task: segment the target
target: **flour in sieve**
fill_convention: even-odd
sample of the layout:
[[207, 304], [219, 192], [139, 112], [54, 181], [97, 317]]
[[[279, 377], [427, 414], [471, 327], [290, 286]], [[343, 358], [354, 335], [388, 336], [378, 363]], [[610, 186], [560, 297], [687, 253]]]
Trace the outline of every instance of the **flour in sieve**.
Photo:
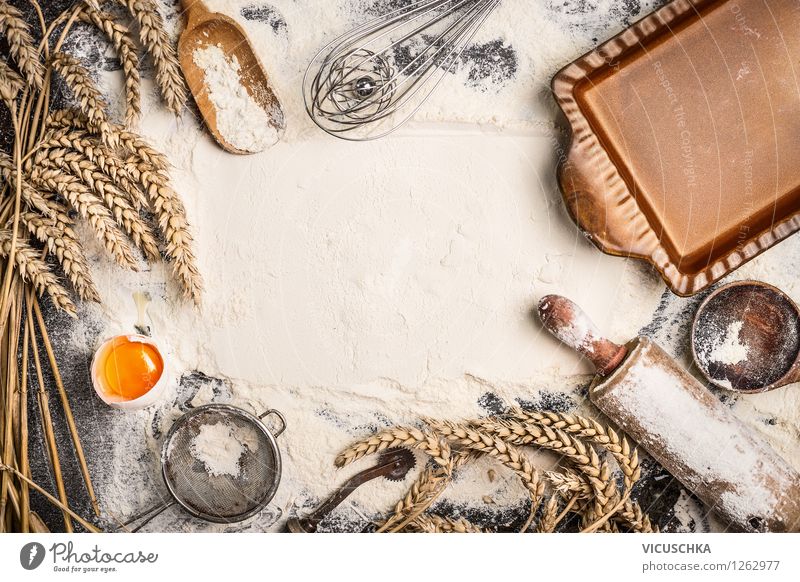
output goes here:
[[191, 452], [192, 456], [203, 463], [209, 474], [216, 477], [226, 475], [236, 478], [240, 477], [240, 458], [245, 452], [246, 445], [235, 433], [233, 427], [223, 422], [212, 424], [203, 424], [191, 443]]

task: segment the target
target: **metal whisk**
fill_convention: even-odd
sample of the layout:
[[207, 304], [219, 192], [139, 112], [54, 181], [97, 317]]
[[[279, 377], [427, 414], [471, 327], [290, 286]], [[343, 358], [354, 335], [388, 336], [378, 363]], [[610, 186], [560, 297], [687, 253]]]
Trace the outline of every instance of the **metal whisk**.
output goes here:
[[412, 117], [457, 62], [462, 52], [501, 0], [418, 0], [371, 20], [334, 40], [317, 53], [306, 71], [303, 83], [304, 97], [307, 111], [317, 125], [330, 134], [343, 139], [359, 141], [379, 138], [389, 134]]

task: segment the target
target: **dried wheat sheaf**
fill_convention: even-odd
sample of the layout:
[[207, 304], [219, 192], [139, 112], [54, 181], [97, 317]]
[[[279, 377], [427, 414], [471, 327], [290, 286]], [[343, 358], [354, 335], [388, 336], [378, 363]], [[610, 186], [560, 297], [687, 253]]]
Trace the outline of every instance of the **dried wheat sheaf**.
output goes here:
[[[185, 297], [199, 305], [203, 286], [194, 255], [192, 236], [182, 201], [170, 185], [168, 160], [132, 130], [141, 110], [138, 46], [126, 22], [118, 22], [119, 6], [108, 12], [102, 2], [83, 2], [61, 15], [43, 32], [41, 43], [35, 44], [30, 25], [20, 12], [6, 0], [0, 0], [0, 37], [5, 37], [9, 47], [10, 61], [0, 61], [0, 96], [11, 112], [19, 151], [0, 153], [0, 175], [4, 191], [0, 203], [0, 255], [8, 261], [12, 253], [20, 276], [40, 291], [48, 294], [56, 306], [74, 315], [75, 305], [52, 269], [56, 262], [75, 295], [84, 302], [100, 300], [79, 238], [75, 235], [74, 220], [83, 219], [108, 253], [121, 266], [135, 270], [142, 260], [152, 262], [163, 258], [170, 262]], [[157, 81], [168, 108], [179, 113], [186, 102], [186, 91], [173, 48], [153, 0], [117, 0], [106, 5], [118, 4], [129, 13], [131, 24], [137, 27], [141, 44], [153, 60]], [[70, 29], [80, 23], [95, 27], [117, 51], [125, 82], [125, 108], [122, 125], [113, 122], [108, 103], [83, 64], [61, 48]], [[51, 82], [57, 76], [70, 91], [74, 108], [49, 111]]]
[[[98, 529], [69, 506], [77, 491], [68, 492], [61, 461], [65, 452], [77, 459], [87, 498], [97, 516], [101, 513], [76, 425], [39, 299], [45, 294], [57, 309], [75, 316], [76, 300], [100, 301], [77, 223], [85, 224], [112, 260], [128, 270], [163, 259], [170, 263], [184, 297], [199, 305], [203, 286], [194, 255], [192, 235], [180, 197], [170, 185], [168, 160], [132, 129], [141, 112], [139, 47], [152, 59], [156, 82], [167, 107], [178, 114], [185, 105], [186, 91], [169, 36], [153, 0], [84, 0], [73, 4], [48, 23], [39, 0], [0, 1], [0, 110], [14, 134], [10, 151], [0, 151], [0, 395], [0, 531], [45, 532], [48, 527], [30, 504], [34, 490], [61, 510], [64, 531]], [[64, 50], [65, 41], [76, 26], [90, 26], [116, 50], [124, 79], [124, 111], [114, 113], [83, 63]], [[54, 490], [52, 494], [32, 479], [28, 427], [37, 424]], [[58, 414], [68, 430], [69, 439], [57, 439], [53, 417]], [[67, 94], [56, 100], [52, 87], [62, 87]], [[28, 402], [34, 398], [39, 404], [30, 418]], [[72, 104], [64, 110], [53, 103], [66, 101]], [[51, 405], [50, 390], [58, 395]]]
[[[641, 474], [638, 455], [624, 436], [592, 419], [572, 414], [527, 411], [515, 408], [502, 416], [462, 422], [427, 420], [424, 428], [396, 427], [384, 430], [354, 444], [339, 454], [335, 462], [338, 467], [343, 467], [365, 456], [388, 448], [405, 447], [426, 453], [433, 460], [422, 471], [404, 498], [397, 503], [392, 514], [378, 526], [378, 531], [394, 531], [470, 533], [483, 530], [463, 519], [452, 519], [426, 513], [449, 484], [458, 468], [479, 457], [487, 457], [504, 466], [520, 480], [530, 499], [530, 511], [520, 530], [527, 531], [536, 523], [536, 532], [554, 532], [569, 514], [577, 515], [582, 532], [652, 532], [657, 531], [639, 505], [630, 499], [631, 490]], [[532, 466], [524, 451], [525, 446], [552, 452], [560, 458], [559, 469], [543, 474]], [[618, 470], [615, 475], [603, 454], [613, 458]]]

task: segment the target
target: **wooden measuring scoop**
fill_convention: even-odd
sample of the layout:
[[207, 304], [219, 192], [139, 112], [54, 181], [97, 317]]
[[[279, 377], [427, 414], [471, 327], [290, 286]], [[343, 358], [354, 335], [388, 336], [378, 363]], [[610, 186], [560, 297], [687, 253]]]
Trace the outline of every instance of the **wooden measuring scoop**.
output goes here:
[[[279, 136], [285, 127], [284, 113], [279, 100], [271, 88], [263, 67], [255, 53], [243, 28], [229, 16], [209, 11], [202, 0], [180, 0], [184, 10], [186, 25], [179, 39], [178, 54], [181, 67], [199, 110], [211, 134], [223, 149], [234, 154], [248, 154], [257, 152], [243, 149], [231, 143], [219, 130], [216, 107], [210, 96], [203, 69], [196, 64], [194, 57], [195, 50], [217, 45], [227, 58], [238, 62], [240, 82], [250, 96], [269, 116], [269, 123]], [[240, 119], [244, 126], [253, 120]]]
[[707, 297], [698, 309], [692, 328], [692, 351], [696, 365], [706, 379], [720, 387], [747, 393], [763, 392], [800, 381], [800, 308], [784, 293], [775, 287], [759, 281], [736, 281], [719, 288]]

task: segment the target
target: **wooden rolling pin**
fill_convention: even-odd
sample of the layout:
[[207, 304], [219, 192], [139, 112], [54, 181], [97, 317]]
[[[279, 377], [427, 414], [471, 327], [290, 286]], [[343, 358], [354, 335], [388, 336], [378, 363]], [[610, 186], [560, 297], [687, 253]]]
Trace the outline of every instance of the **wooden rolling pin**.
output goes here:
[[737, 419], [731, 411], [657, 344], [648, 338], [640, 336], [623, 347], [603, 338], [580, 308], [564, 297], [549, 295], [540, 300], [539, 314], [544, 326], [559, 339], [593, 362], [598, 372], [588, 391], [591, 401], [722, 519], [736, 528], [745, 531], [800, 532], [800, 475], [750, 428]]

